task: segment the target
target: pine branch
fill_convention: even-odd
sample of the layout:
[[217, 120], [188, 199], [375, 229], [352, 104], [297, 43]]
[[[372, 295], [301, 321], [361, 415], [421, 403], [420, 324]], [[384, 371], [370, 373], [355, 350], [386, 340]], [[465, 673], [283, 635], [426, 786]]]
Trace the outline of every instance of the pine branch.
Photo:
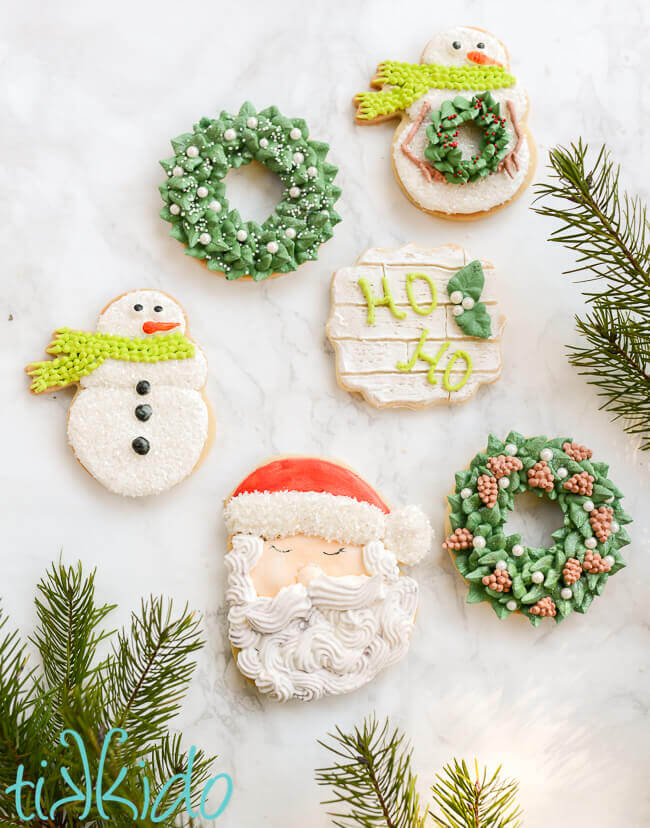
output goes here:
[[427, 812], [422, 813], [415, 787], [417, 778], [411, 771], [412, 750], [401, 732], [396, 729], [391, 733], [389, 719], [381, 727], [374, 716], [364, 719], [363, 726], [345, 734], [339, 727], [330, 736], [332, 742], [318, 742], [337, 757], [334, 765], [316, 771], [316, 780], [319, 785], [332, 787], [334, 797], [322, 804], [346, 804], [346, 812], [330, 812], [334, 825], [344, 828], [355, 825], [364, 828], [423, 828]]
[[172, 603], [159, 598], [153, 598], [142, 602], [140, 615], [133, 613], [129, 632], [120, 632], [107, 668], [107, 680], [115, 695], [108, 703], [108, 722], [110, 726], [126, 729], [131, 738], [150, 750], [153, 743], [164, 736], [164, 726], [180, 710], [180, 702], [185, 694], [195, 666], [190, 657], [204, 645], [200, 630], [200, 618], [186, 607], [178, 618], [172, 618]]
[[587, 170], [588, 145], [580, 140], [568, 148], [558, 147], [549, 152], [552, 182], [536, 185], [537, 199], [543, 206], [534, 208], [537, 213], [554, 218], [562, 223], [550, 236], [551, 241], [559, 242], [577, 254], [577, 266], [566, 273], [582, 273], [597, 286], [583, 293], [594, 309], [584, 318], [576, 318], [577, 329], [586, 339], [590, 347], [571, 346], [570, 362], [579, 368], [599, 390], [603, 408], [623, 419], [626, 432], [641, 436], [642, 450], [650, 449], [650, 232], [646, 206], [638, 199], [619, 193], [619, 167], [614, 165], [605, 146], [601, 149], [591, 170]]

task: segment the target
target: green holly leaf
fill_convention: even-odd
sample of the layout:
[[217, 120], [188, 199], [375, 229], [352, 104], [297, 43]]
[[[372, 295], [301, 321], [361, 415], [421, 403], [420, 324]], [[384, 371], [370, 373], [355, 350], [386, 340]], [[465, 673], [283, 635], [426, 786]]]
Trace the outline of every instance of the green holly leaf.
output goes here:
[[468, 336], [485, 339], [489, 338], [492, 334], [491, 327], [491, 318], [484, 303], [477, 303], [472, 309], [463, 311], [463, 313], [456, 317], [454, 319], [464, 333]]
[[585, 525], [588, 519], [588, 516], [581, 504], [573, 502], [569, 504], [569, 515], [573, 524], [579, 529]]
[[475, 302], [479, 301], [484, 285], [485, 279], [481, 263], [477, 260], [474, 260], [455, 273], [449, 280], [447, 284], [447, 292], [450, 296], [453, 291], [461, 291], [464, 296], [470, 296]]
[[488, 598], [484, 587], [480, 582], [470, 584], [470, 586], [467, 597], [467, 603], [476, 603], [486, 601]]

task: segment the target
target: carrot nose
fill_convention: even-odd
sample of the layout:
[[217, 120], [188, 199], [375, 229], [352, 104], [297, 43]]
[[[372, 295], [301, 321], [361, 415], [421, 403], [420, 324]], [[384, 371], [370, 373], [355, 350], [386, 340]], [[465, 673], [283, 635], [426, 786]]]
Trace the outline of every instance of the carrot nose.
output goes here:
[[502, 64], [497, 61], [493, 58], [489, 56], [482, 51], [471, 51], [466, 54], [467, 59], [474, 63], [485, 65], [495, 65], [502, 66]]
[[179, 323], [173, 322], [158, 322], [148, 321], [142, 324], [142, 328], [145, 333], [149, 334], [161, 331], [166, 331], [170, 330], [179, 326]]

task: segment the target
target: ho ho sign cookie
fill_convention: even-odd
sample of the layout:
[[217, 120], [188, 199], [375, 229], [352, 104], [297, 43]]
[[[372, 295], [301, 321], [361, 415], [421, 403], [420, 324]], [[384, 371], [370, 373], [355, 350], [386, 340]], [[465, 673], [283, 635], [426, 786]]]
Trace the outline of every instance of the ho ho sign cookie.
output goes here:
[[435, 404], [464, 402], [474, 394], [480, 385], [493, 382], [501, 375], [501, 340], [506, 318], [499, 314], [495, 290], [495, 271], [490, 263], [472, 259], [464, 249], [456, 245], [432, 247], [408, 244], [400, 248], [373, 248], [365, 251], [354, 266], [340, 269], [332, 276], [332, 306], [326, 332], [335, 349], [337, 377], [340, 385], [348, 391], [360, 393], [370, 403], [378, 407], [401, 406], [416, 408]]

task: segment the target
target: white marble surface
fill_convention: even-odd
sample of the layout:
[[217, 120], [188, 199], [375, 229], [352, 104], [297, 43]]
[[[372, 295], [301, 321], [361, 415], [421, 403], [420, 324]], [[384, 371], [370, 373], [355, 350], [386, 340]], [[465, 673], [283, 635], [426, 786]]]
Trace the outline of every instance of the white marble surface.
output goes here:
[[[220, 754], [219, 767], [234, 776], [235, 796], [220, 824], [245, 828], [261, 825], [322, 828], [329, 824], [311, 770], [329, 759], [315, 741], [336, 724], [349, 727], [371, 710], [391, 715], [413, 738], [421, 789], [452, 755], [499, 761], [520, 780], [527, 827], [640, 828], [649, 824], [650, 673], [648, 668], [649, 458], [598, 408], [595, 394], [566, 362], [564, 343], [576, 342], [571, 315], [584, 309], [579, 289], [560, 274], [572, 258], [544, 242], [551, 225], [530, 211], [531, 191], [506, 210], [479, 224], [449, 224], [420, 213], [401, 194], [390, 169], [391, 124], [365, 129], [354, 126], [350, 101], [384, 57], [415, 61], [428, 36], [444, 25], [470, 22], [501, 35], [532, 100], [531, 124], [542, 161], [550, 145], [584, 136], [596, 144], [606, 137], [630, 184], [648, 199], [648, 7], [639, 0], [578, 4], [549, 0], [543, 4], [464, 2], [444, 5], [412, 0], [401, 17], [392, 0], [351, 3], [296, 0], [174, 3], [115, 0], [111, 4], [25, 1], [5, 10], [0, 38], [2, 128], [0, 162], [2, 270], [0, 336], [2, 544], [2, 604], [25, 632], [34, 623], [33, 588], [47, 564], [58, 556], [97, 567], [100, 597], [120, 600], [120, 622], [145, 592], [165, 593], [204, 612], [208, 643], [179, 725], [195, 743]], [[312, 705], [279, 707], [260, 699], [236, 671], [225, 636], [222, 498], [257, 462], [277, 452], [323, 453], [347, 460], [393, 501], [420, 502], [442, 536], [445, 492], [491, 430], [504, 435], [512, 426], [525, 433], [572, 434], [612, 464], [612, 477], [626, 493], [626, 509], [635, 516], [627, 569], [612, 580], [588, 614], [535, 630], [516, 618], [500, 623], [487, 607], [464, 604], [465, 586], [440, 551], [416, 570], [423, 595], [409, 659], [361, 692]], [[169, 494], [147, 501], [120, 500], [94, 483], [74, 461], [64, 439], [69, 393], [40, 399], [29, 396], [22, 365], [41, 356], [51, 330], [64, 324], [89, 328], [108, 299], [133, 287], [161, 287], [180, 299], [210, 362], [209, 391], [221, 429], [211, 456], [191, 479]], [[498, 265], [508, 287], [502, 302], [508, 316], [503, 378], [462, 407], [411, 411], [376, 411], [338, 388], [324, 335], [330, 274], [369, 246], [398, 244], [457, 242]], [[221, 108], [235, 109], [246, 99], [307, 118], [314, 136], [328, 140], [344, 194], [338, 205], [344, 219], [318, 261], [266, 285], [228, 284], [185, 256], [158, 216], [158, 159], [169, 155], [168, 139]], [[531, 539], [557, 519], [546, 510], [528, 518]], [[238, 184], [243, 207], [255, 199]]]

